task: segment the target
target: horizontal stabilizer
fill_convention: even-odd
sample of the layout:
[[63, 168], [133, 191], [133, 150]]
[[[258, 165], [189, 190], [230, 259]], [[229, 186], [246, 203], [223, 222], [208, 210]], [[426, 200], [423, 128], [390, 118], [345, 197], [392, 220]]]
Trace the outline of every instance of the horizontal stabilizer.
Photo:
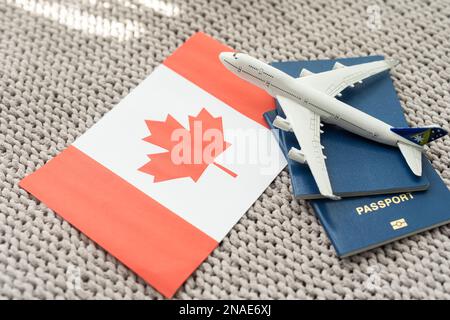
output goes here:
[[314, 73], [305, 68], [304, 67], [301, 71], [300, 75], [299, 76], [300, 78], [305, 77], [311, 75], [315, 74]]
[[402, 154], [413, 173], [417, 176], [421, 176], [422, 174], [422, 148], [413, 146], [402, 142], [398, 142], [398, 146]]
[[337, 62], [336, 62], [333, 67], [332, 70], [334, 70], [346, 67], [346, 66], [341, 63]]
[[422, 146], [430, 142], [440, 138], [444, 136], [449, 132], [439, 127], [435, 126], [430, 126], [428, 127], [423, 127], [413, 128], [407, 127], [395, 128], [391, 128], [391, 131], [410, 141], [411, 141], [418, 145]]

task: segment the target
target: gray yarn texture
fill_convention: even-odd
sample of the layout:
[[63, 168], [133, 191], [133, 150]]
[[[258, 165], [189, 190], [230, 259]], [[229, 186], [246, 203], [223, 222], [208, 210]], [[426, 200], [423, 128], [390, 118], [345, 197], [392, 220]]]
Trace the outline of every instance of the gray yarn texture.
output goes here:
[[[17, 185], [21, 178], [37, 169], [64, 149], [96, 122], [145, 78], [166, 57], [195, 32], [202, 31], [235, 48], [267, 61], [348, 57], [380, 54], [400, 61], [391, 74], [410, 126], [439, 125], [449, 130], [450, 112], [450, 1], [438, 1], [295, 1], [291, 0], [255, 1], [198, 0], [193, 1], [147, 0], [0, 0], [0, 297], [6, 299], [157, 299], [163, 297], [131, 271], [44, 205]], [[203, 298], [270, 299], [450, 299], [450, 226], [445, 226], [345, 259], [338, 259], [330, 242], [308, 203], [292, 199], [289, 172], [283, 171], [261, 196], [217, 248], [192, 275], [174, 296], [179, 299]], [[429, 145], [427, 155], [445, 182], [450, 187], [450, 140], [448, 136]]]

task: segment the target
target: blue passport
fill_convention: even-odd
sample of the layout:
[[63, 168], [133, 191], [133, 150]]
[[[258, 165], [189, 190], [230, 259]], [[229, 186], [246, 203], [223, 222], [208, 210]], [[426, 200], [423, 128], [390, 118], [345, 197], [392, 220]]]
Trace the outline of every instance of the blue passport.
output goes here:
[[[321, 141], [324, 148], [324, 153], [327, 157], [326, 164], [334, 194], [344, 197], [392, 193], [399, 192], [424, 190], [428, 188], [429, 182], [426, 176], [417, 177], [412, 173], [398, 148], [377, 143], [366, 139], [344, 130], [336, 126], [325, 124], [323, 128], [324, 132], [321, 136]], [[395, 127], [408, 127], [407, 123], [388, 71], [367, 79], [353, 88], [349, 88], [343, 91], [340, 100], [350, 105], [382, 120]], [[329, 60], [278, 62], [272, 63], [273, 66], [297, 78], [303, 67], [313, 72], [321, 72], [331, 70], [336, 61], [349, 65], [359, 64], [383, 59], [383, 56], [372, 56]], [[323, 198], [319, 191], [308, 166], [288, 159], [288, 165], [291, 175], [294, 196], [300, 199], [314, 199]], [[301, 148], [292, 132], [280, 132], [280, 142], [283, 146], [282, 149], [288, 150], [292, 147]], [[268, 112], [265, 119], [271, 124], [275, 115]], [[284, 117], [281, 107], [277, 105], [277, 113]]]

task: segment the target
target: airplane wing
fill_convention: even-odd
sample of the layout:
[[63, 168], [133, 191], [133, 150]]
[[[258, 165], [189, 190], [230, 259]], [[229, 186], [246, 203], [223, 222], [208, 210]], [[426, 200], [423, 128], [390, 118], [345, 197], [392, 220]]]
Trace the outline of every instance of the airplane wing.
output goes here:
[[340, 199], [333, 194], [325, 162], [325, 157], [322, 152], [322, 146], [320, 142], [320, 116], [297, 103], [283, 96], [277, 96], [278, 101], [283, 110], [290, 125], [301, 147], [301, 151], [295, 150], [293, 151], [300, 152], [306, 161], [311, 171], [321, 194], [332, 199]]
[[396, 64], [396, 60], [383, 60], [351, 66], [345, 66], [337, 62], [332, 70], [315, 74], [310, 72], [302, 72], [301, 76], [297, 80], [299, 83], [307, 85], [327, 94], [333, 97], [340, 94], [344, 89], [371, 76], [386, 70], [389, 69]]

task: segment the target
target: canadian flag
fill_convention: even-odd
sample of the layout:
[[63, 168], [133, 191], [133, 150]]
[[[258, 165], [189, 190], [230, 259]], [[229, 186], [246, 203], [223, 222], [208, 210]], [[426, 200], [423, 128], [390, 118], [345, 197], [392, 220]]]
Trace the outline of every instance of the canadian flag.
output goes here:
[[219, 53], [230, 49], [201, 32], [192, 37], [178, 49], [160, 66], [105, 116], [70, 146], [42, 167], [22, 180], [20, 185], [121, 261], [167, 297], [171, 297], [187, 278], [211, 252], [283, 168], [286, 163], [275, 139], [263, 121], [263, 113], [274, 108], [274, 99], [261, 90], [241, 80], [223, 67], [218, 58]]

